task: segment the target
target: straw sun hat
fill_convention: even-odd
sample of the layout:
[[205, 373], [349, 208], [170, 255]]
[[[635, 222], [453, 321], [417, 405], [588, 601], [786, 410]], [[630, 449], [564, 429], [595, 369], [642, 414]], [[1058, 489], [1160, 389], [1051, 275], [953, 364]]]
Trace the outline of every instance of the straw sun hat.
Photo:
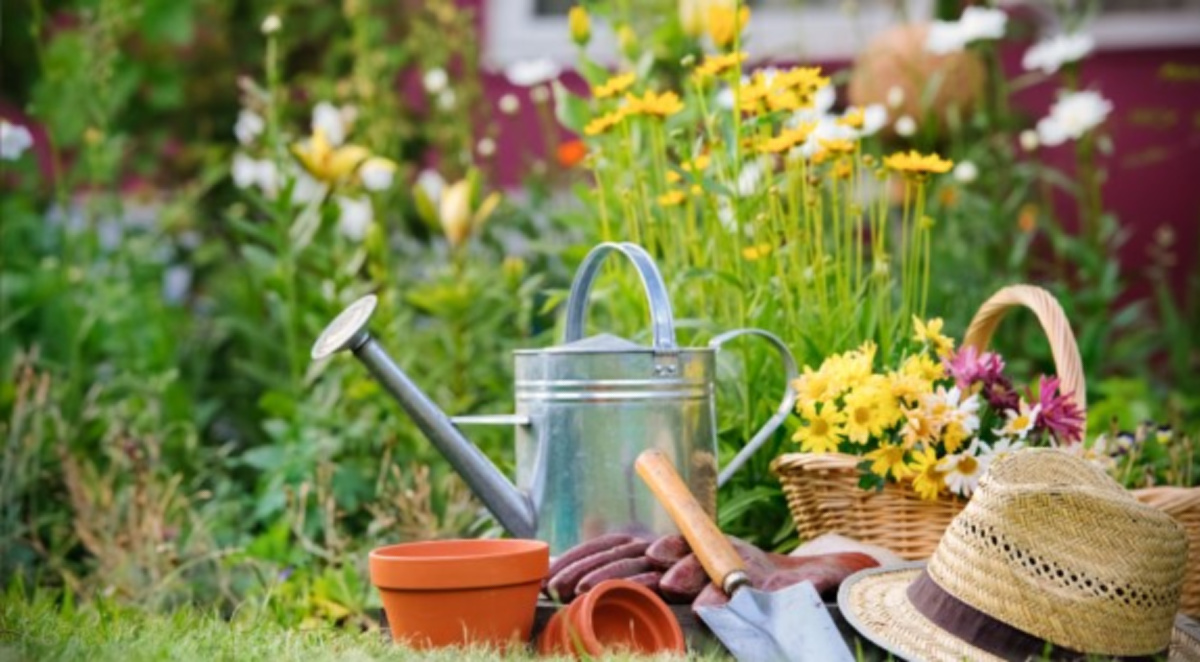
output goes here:
[[1189, 645], [1181, 630], [1174, 627], [1188, 552], [1184, 529], [1166, 514], [1138, 502], [1098, 467], [1060, 450], [1040, 449], [1018, 452], [996, 461], [963, 511], [952, 521], [928, 563], [862, 571], [843, 582], [838, 598], [840, 610], [859, 633], [889, 652], [914, 660], [1018, 660], [1088, 656], [1155, 656], [1171, 651], [1171, 659], [1185, 659]]

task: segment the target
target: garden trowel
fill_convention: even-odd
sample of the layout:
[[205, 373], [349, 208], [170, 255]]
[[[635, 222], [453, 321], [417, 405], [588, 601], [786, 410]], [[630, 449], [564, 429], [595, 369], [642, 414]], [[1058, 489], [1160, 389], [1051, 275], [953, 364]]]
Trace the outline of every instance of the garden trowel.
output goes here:
[[710, 577], [731, 598], [725, 606], [696, 608], [698, 615], [736, 658], [745, 662], [789, 661], [794, 662], [853, 662], [854, 658], [812, 582], [804, 581], [769, 592], [752, 588], [743, 560], [687, 488], [669, 459], [661, 451], [649, 450], [642, 453], [636, 461], [636, 470], [671, 516]]

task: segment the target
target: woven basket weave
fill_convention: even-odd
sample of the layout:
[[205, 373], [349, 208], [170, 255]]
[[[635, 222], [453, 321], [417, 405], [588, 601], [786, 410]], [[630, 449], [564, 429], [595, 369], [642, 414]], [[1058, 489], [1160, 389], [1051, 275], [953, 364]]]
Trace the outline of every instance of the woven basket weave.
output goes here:
[[[771, 467], [780, 479], [801, 538], [810, 538], [832, 532], [888, 548], [909, 561], [930, 557], [951, 520], [962, 510], [966, 500], [947, 496], [934, 501], [921, 501], [908, 484], [887, 483], [881, 492], [859, 488], [861, 458], [845, 454], [790, 453], [776, 458]], [[1004, 315], [1015, 306], [1032, 309], [1049, 339], [1062, 391], [1071, 393], [1081, 409], [1086, 411], [1086, 392], [1081, 360], [1076, 341], [1059, 303], [1046, 291], [1035, 286], [1019, 285], [1003, 288], [985, 302], [973, 318], [962, 343], [983, 352]], [[1180, 611], [1200, 616], [1200, 488], [1157, 487], [1133, 491], [1138, 500], [1162, 509], [1186, 527], [1190, 543], [1188, 565]]]

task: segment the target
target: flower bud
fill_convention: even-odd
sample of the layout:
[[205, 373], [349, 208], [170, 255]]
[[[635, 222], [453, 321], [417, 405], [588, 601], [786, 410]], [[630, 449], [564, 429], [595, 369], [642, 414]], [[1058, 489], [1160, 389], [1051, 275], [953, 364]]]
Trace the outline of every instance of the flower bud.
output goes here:
[[568, 25], [570, 34], [573, 41], [578, 45], [582, 47], [587, 45], [590, 40], [591, 35], [590, 24], [590, 18], [585, 8], [581, 6], [575, 6], [570, 9], [568, 16]]

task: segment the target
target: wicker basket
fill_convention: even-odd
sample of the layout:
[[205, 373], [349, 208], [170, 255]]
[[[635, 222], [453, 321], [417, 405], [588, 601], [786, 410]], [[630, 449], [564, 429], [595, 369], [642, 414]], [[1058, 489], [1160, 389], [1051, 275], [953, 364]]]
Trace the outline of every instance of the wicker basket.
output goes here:
[[[921, 501], [908, 484], [887, 483], [881, 492], [859, 488], [861, 458], [839, 453], [824, 454], [796, 453], [781, 455], [771, 466], [779, 477], [800, 535], [809, 539], [832, 531], [868, 543], [886, 547], [909, 561], [930, 557], [949, 523], [965, 505], [965, 500], [951, 496], [933, 501]], [[1062, 392], [1071, 392], [1081, 409], [1086, 410], [1086, 388], [1076, 341], [1059, 303], [1046, 291], [1035, 286], [1020, 285], [1003, 288], [984, 303], [971, 322], [962, 344], [984, 351], [1002, 318], [1012, 307], [1031, 308], [1049, 339]], [[1190, 541], [1188, 565], [1180, 611], [1200, 616], [1200, 488], [1155, 487], [1132, 492], [1140, 500], [1164, 510], [1185, 526]]]

